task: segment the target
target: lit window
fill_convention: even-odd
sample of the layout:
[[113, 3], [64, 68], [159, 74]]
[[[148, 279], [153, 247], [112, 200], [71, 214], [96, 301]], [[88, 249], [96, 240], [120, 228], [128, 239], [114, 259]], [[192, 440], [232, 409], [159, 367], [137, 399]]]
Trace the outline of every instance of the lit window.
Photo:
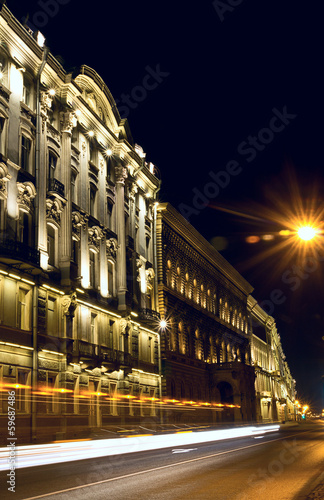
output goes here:
[[58, 320], [57, 309], [57, 299], [54, 297], [48, 296], [47, 305], [47, 334], [57, 336], [58, 334], [58, 323], [57, 318]]
[[27, 77], [25, 76], [24, 75], [23, 87], [23, 91], [22, 100], [24, 104], [30, 108], [32, 108], [33, 105], [32, 100], [32, 87], [31, 83]]
[[23, 330], [31, 330], [31, 290], [26, 289], [22, 288], [19, 288], [18, 301], [18, 327]]

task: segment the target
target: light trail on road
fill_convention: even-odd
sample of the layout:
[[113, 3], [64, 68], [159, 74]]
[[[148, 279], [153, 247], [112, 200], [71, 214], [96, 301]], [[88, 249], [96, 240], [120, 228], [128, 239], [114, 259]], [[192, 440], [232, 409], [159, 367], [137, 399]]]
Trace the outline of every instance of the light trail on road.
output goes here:
[[[281, 427], [278, 425], [269, 425], [267, 426], [252, 426], [235, 428], [223, 430], [202, 431], [196, 432], [189, 431], [176, 433], [165, 435], [146, 435], [109, 439], [56, 443], [37, 445], [18, 446], [15, 451], [16, 453], [16, 468], [24, 468], [80, 460], [132, 453], [153, 450], [172, 447], [173, 448], [216, 441], [252, 436], [256, 436], [278, 431]], [[4, 448], [0, 448], [0, 470], [9, 470], [8, 458], [9, 454], [9, 447]]]

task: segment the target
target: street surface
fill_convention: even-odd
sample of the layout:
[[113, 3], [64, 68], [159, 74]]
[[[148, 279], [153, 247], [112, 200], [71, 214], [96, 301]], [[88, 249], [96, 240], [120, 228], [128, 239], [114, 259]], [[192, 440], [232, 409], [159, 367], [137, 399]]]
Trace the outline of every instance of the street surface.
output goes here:
[[19, 469], [16, 472], [16, 493], [7, 491], [5, 474], [2, 470], [1, 499], [29, 500], [41, 498], [56, 500], [84, 499], [99, 500], [126, 500], [130, 498], [134, 500], [229, 500], [300, 500], [308, 498], [324, 498], [320, 496], [311, 496], [310, 491], [314, 489], [314, 482], [324, 470], [324, 421], [316, 421], [293, 426], [282, 426], [280, 431], [260, 436], [253, 436], [222, 441], [115, 456]]

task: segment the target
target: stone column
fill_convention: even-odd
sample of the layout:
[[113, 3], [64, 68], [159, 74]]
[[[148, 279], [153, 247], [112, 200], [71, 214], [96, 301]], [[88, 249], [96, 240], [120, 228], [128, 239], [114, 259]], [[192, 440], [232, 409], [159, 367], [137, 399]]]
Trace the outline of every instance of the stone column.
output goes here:
[[47, 116], [48, 111], [51, 107], [52, 103], [52, 97], [45, 92], [41, 92], [40, 99], [40, 117], [41, 123], [37, 123], [38, 131], [38, 141], [36, 155], [37, 159], [36, 164], [36, 185], [38, 200], [36, 214], [37, 219], [36, 223], [37, 229], [37, 235], [38, 249], [40, 252], [40, 264], [42, 268], [46, 270], [48, 261], [47, 244], [46, 210], [46, 198], [48, 177], [47, 166], [48, 165], [46, 152]]
[[126, 271], [126, 250], [125, 227], [124, 188], [125, 184], [125, 180], [127, 177], [127, 169], [120, 165], [115, 167], [116, 191], [117, 226], [117, 239], [118, 243], [117, 254], [117, 282], [118, 304], [118, 309], [122, 311], [126, 311], [126, 294], [127, 290]]
[[70, 112], [65, 112], [61, 114], [62, 134], [61, 172], [61, 178], [64, 185], [64, 194], [67, 201], [65, 208], [62, 214], [61, 224], [60, 253], [61, 284], [67, 286], [71, 285], [70, 274], [71, 250], [72, 244], [71, 238], [72, 232], [72, 218], [71, 181], [71, 136], [73, 127], [76, 125], [76, 118], [74, 114]]

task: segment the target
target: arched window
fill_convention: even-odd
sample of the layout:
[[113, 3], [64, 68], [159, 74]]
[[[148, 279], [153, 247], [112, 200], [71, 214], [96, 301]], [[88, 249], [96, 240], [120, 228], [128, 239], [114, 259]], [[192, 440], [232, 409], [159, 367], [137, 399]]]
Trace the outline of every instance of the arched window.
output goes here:
[[166, 281], [167, 285], [170, 289], [172, 285], [172, 264], [171, 259], [167, 259], [166, 279]]
[[187, 340], [185, 331], [184, 326], [182, 322], [179, 322], [178, 327], [178, 334], [179, 348], [179, 352], [182, 354], [186, 354], [188, 346], [187, 345]]
[[185, 296], [188, 298], [190, 298], [190, 287], [189, 274], [187, 270], [186, 269], [185, 276]]
[[193, 280], [193, 300], [197, 303], [199, 303], [199, 293], [197, 280], [195, 277]]
[[225, 312], [222, 298], [220, 298], [219, 301], [219, 317], [224, 320], [225, 318]]
[[197, 359], [201, 359], [201, 351], [200, 338], [200, 334], [199, 329], [196, 329], [195, 332], [195, 355]]
[[181, 272], [181, 268], [179, 263], [177, 263], [176, 266], [176, 290], [181, 293], [182, 291], [182, 281]]
[[224, 317], [223, 319], [227, 322], [229, 322], [229, 306], [226, 300], [224, 308]]
[[205, 289], [203, 284], [202, 283], [200, 287], [201, 299], [201, 306], [204, 308], [206, 308], [206, 294]]

